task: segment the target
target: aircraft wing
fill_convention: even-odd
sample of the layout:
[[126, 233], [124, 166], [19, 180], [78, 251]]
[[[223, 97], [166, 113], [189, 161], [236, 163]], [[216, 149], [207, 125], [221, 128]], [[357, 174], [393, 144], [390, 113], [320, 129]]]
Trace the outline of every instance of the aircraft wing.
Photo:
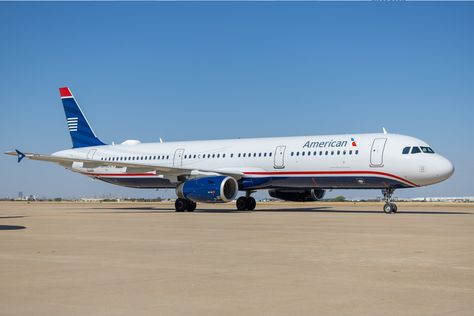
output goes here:
[[42, 154], [34, 153], [25, 153], [15, 150], [16, 151], [5, 152], [6, 155], [17, 156], [19, 162], [25, 158], [35, 160], [57, 163], [65, 167], [71, 167], [74, 162], [82, 162], [85, 168], [93, 168], [101, 166], [128, 167], [135, 171], [138, 169], [143, 169], [149, 171], [156, 171], [160, 173], [180, 175], [205, 175], [216, 174], [227, 175], [239, 179], [243, 176], [243, 173], [238, 170], [209, 170], [195, 169], [161, 166], [139, 163], [116, 161], [104, 161], [89, 159], [85, 159]]

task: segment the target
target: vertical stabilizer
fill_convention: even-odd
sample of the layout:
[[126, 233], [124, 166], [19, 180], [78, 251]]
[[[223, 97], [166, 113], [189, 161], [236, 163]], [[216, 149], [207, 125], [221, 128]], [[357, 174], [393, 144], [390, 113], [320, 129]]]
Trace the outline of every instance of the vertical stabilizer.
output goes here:
[[98, 139], [87, 120], [75, 99], [68, 87], [63, 87], [59, 89], [66, 117], [68, 129], [69, 130], [73, 146], [73, 148], [87, 147], [92, 146], [105, 145], [102, 141]]

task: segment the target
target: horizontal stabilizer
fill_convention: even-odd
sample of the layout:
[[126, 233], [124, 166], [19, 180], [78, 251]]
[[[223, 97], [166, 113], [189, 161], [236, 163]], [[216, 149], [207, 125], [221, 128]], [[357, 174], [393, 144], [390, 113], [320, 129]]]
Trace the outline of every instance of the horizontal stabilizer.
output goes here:
[[24, 154], [18, 150], [16, 149], [15, 148], [16, 155], [17, 153], [18, 163], [22, 162], [21, 161], [25, 156], [25, 154]]

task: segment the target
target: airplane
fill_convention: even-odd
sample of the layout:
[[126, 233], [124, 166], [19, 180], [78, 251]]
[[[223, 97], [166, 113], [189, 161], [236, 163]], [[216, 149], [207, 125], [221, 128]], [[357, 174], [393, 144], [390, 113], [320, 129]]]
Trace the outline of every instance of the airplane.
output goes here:
[[224, 203], [234, 201], [240, 191], [246, 194], [236, 199], [236, 210], [255, 210], [256, 200], [250, 195], [258, 190], [269, 190], [270, 196], [287, 201], [317, 201], [323, 198], [327, 190], [338, 189], [381, 189], [384, 197], [383, 211], [388, 214], [397, 212], [397, 205], [391, 201], [395, 189], [414, 188], [434, 184], [448, 179], [454, 172], [454, 166], [449, 160], [438, 154], [425, 142], [413, 137], [389, 133], [384, 129], [382, 133], [236, 139], [172, 142], [142, 143], [137, 140], [127, 140], [120, 144], [106, 144], [97, 137], [69, 88], [64, 86], [59, 90], [73, 147], [50, 154], [26, 153], [16, 150], [5, 154], [17, 156], [18, 163], [24, 158], [56, 163], [74, 172], [109, 183], [126, 187], [151, 189], [172, 188], [176, 190], [175, 210], [179, 212], [194, 211], [198, 202], [211, 203]]

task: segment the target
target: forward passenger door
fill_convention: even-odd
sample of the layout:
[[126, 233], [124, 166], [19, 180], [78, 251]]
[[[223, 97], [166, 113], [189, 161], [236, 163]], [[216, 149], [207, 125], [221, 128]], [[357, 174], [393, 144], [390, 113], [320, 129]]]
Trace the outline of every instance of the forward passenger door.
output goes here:
[[373, 142], [371, 150], [370, 159], [370, 166], [373, 167], [383, 167], [383, 155], [385, 146], [387, 139], [385, 138], [375, 138]]

